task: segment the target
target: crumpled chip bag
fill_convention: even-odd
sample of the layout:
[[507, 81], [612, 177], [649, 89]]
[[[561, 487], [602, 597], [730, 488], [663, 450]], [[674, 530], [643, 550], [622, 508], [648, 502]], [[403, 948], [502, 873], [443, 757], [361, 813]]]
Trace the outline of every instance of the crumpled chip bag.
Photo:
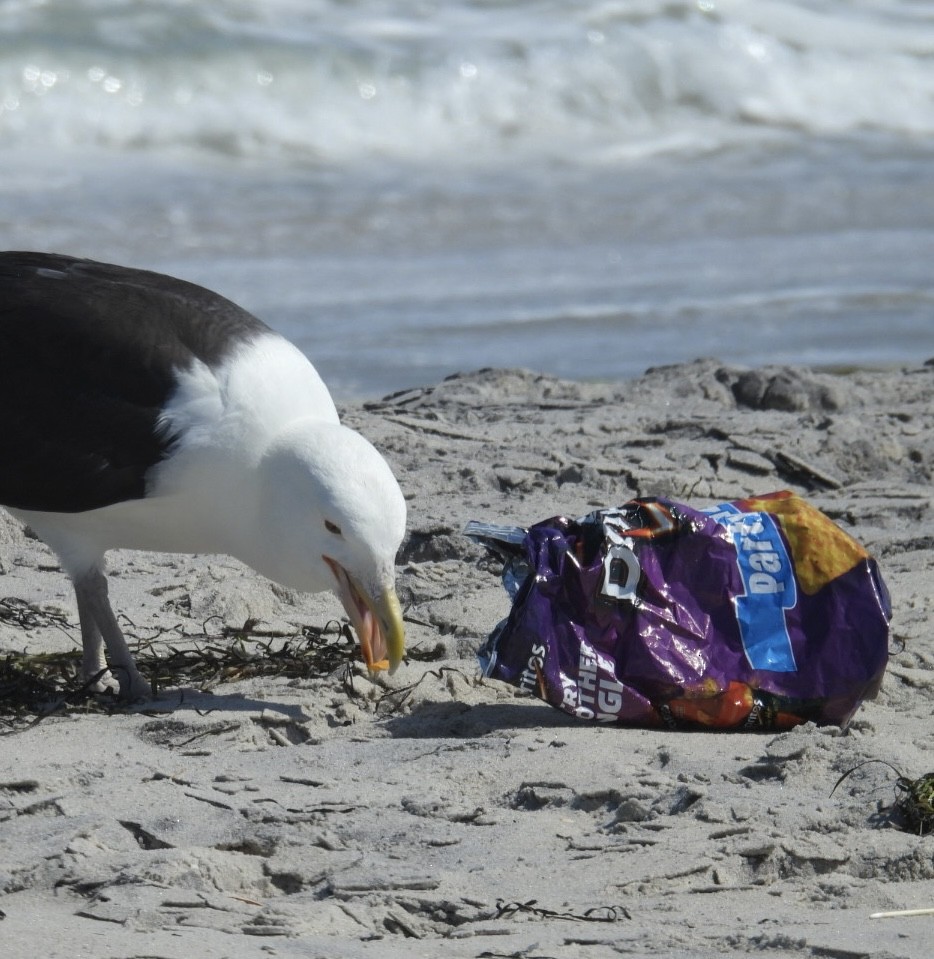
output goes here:
[[877, 694], [887, 661], [890, 602], [876, 563], [864, 548], [822, 513], [795, 494], [785, 491], [698, 509], [662, 498], [637, 498], [618, 508], [598, 510], [576, 521], [557, 516], [525, 529], [470, 522], [464, 532], [505, 559], [503, 582], [514, 598], [510, 616], [493, 631], [479, 655], [484, 674], [530, 691], [553, 706], [579, 718], [639, 726], [759, 730], [789, 728], [807, 721], [845, 726], [863, 700]]

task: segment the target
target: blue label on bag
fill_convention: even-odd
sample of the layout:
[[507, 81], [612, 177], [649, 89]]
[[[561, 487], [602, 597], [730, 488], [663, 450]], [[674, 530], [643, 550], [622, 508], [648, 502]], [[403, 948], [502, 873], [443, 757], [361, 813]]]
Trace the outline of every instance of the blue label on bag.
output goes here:
[[745, 592], [733, 599], [745, 654], [752, 669], [782, 672], [797, 671], [784, 611], [793, 607], [798, 600], [792, 562], [774, 517], [764, 512], [742, 512], [732, 504], [727, 503], [702, 510], [727, 530], [736, 550], [737, 562]]

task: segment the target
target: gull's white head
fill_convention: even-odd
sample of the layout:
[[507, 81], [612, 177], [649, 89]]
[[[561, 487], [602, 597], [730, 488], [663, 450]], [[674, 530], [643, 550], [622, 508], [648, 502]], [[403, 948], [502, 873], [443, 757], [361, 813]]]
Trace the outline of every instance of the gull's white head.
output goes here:
[[309, 592], [332, 590], [338, 595], [355, 629], [369, 669], [396, 668], [405, 650], [401, 608], [395, 592], [395, 558], [405, 533], [406, 503], [393, 473], [381, 454], [360, 434], [337, 423], [301, 419], [283, 430], [268, 448], [259, 467], [263, 493], [259, 506], [262, 536], [248, 562], [261, 573], [286, 586]]

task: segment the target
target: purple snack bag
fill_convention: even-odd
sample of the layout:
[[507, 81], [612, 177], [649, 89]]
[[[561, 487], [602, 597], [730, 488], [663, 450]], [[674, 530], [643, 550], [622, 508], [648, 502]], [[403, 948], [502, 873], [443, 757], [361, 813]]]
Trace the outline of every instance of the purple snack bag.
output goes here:
[[822, 513], [791, 492], [780, 492], [699, 510], [661, 498], [636, 499], [616, 509], [598, 510], [576, 521], [557, 516], [526, 529], [470, 523], [465, 532], [505, 558], [504, 582], [514, 598], [510, 617], [496, 628], [479, 654], [484, 674], [531, 691], [552, 705], [579, 718], [635, 725], [732, 729], [784, 729], [806, 721], [844, 726], [864, 699], [877, 693], [887, 661], [890, 604], [876, 563], [860, 545]]

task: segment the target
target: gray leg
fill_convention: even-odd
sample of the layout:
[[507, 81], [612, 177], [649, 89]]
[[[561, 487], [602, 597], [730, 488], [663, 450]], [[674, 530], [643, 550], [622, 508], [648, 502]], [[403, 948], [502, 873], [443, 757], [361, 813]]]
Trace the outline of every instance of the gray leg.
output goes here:
[[114, 688], [114, 677], [119, 684], [120, 697], [132, 701], [150, 697], [151, 687], [139, 673], [109, 603], [107, 580], [101, 570], [93, 569], [74, 581], [80, 621], [83, 647], [83, 671], [86, 679], [91, 679], [108, 665], [104, 655], [104, 645], [108, 655], [111, 675], [102, 677], [98, 684], [98, 689]]

